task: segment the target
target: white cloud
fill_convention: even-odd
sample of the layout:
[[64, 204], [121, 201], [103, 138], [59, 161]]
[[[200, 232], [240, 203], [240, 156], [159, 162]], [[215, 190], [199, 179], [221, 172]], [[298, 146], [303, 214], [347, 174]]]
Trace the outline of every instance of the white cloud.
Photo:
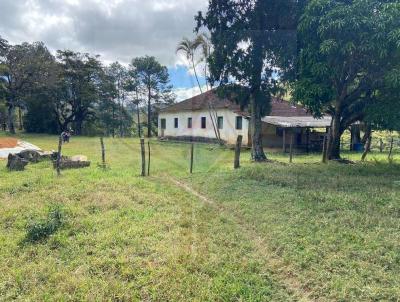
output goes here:
[[[175, 89], [174, 92], [176, 95], [177, 96], [176, 101], [179, 102], [190, 98], [200, 94], [200, 89], [197, 85], [196, 87], [190, 88], [183, 88]], [[208, 89], [204, 86], [202, 88], [203, 93], [204, 92]]]
[[194, 17], [199, 10], [206, 10], [208, 0], [66, 0], [1, 0], [0, 15], [0, 35], [13, 43], [42, 41], [52, 50], [69, 48], [79, 51], [102, 55], [103, 59], [107, 61], [119, 60], [128, 64], [131, 58], [148, 54], [155, 56], [165, 65], [172, 66], [181, 61], [175, 54], [176, 45], [183, 36], [192, 37], [195, 24]]

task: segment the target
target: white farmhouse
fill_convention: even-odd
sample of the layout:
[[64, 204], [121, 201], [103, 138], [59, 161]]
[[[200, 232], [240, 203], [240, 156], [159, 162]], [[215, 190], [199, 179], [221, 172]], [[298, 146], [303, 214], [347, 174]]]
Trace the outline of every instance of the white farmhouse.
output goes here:
[[[219, 96], [212, 90], [172, 105], [161, 110], [159, 114], [158, 127], [158, 134], [159, 138], [177, 140], [212, 142], [216, 142], [216, 137], [209, 110], [211, 105], [213, 113], [217, 115], [217, 125], [219, 129], [221, 139], [229, 145], [235, 144], [238, 134], [243, 136], [243, 145], [251, 145], [251, 139], [249, 133], [249, 113], [241, 110], [239, 105], [229, 99], [217, 97]], [[263, 118], [263, 146], [273, 148], [283, 148], [285, 151], [292, 139], [295, 148], [314, 149], [320, 149], [324, 133], [319, 132], [311, 129], [320, 128], [326, 128], [330, 126], [331, 118], [316, 119], [301, 106], [294, 106], [286, 101], [274, 98], [271, 105], [271, 111], [270, 115]]]

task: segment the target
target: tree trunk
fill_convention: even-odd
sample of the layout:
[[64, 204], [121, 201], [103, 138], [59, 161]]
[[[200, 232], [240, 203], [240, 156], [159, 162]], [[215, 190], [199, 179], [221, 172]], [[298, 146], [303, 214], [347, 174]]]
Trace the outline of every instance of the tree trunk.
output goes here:
[[354, 146], [355, 144], [359, 144], [361, 140], [360, 129], [359, 125], [353, 125], [350, 127], [351, 135], [351, 140], [350, 147], [350, 151], [352, 151], [354, 150]]
[[59, 129], [60, 131], [59, 130], [60, 133], [64, 131], [68, 130], [68, 124], [70, 124], [66, 121], [62, 123], [59, 123]]
[[370, 124], [364, 124], [364, 134], [361, 140], [359, 141], [363, 144], [366, 145], [368, 140], [370, 136], [372, 131], [371, 126]]
[[83, 121], [79, 119], [75, 121], [75, 127], [74, 131], [76, 135], [81, 135], [82, 133], [82, 127]]
[[368, 132], [367, 134], [368, 136], [366, 140], [364, 152], [361, 159], [364, 162], [366, 158], [368, 153], [370, 152], [372, 139], [372, 134], [371, 127], [368, 127]]
[[139, 139], [142, 135], [141, 134], [140, 117], [139, 104], [137, 104], [137, 123], [138, 131]]
[[328, 160], [336, 160], [341, 158], [340, 155], [340, 141], [342, 133], [340, 125], [340, 116], [336, 113], [332, 118], [332, 120], [330, 134], [328, 137], [328, 143], [327, 156]]
[[191, 56], [192, 65], [195, 77], [201, 94], [203, 93], [201, 85], [199, 81], [198, 75], [197, 74], [196, 67], [194, 61], [194, 55]]
[[265, 154], [263, 149], [262, 138], [262, 128], [261, 111], [259, 106], [256, 101], [256, 97], [252, 97], [251, 102], [251, 118], [250, 123], [252, 143], [252, 150], [251, 152], [252, 160], [256, 162], [261, 162], [266, 160], [267, 158]]
[[22, 111], [20, 107], [18, 109], [19, 127], [19, 131], [20, 129], [22, 132], [23, 128], [22, 113]]
[[123, 94], [120, 101], [120, 137], [124, 137], [124, 133], [123, 120], [124, 102], [124, 100], [125, 98]]
[[362, 141], [364, 144], [364, 149], [368, 152], [370, 152], [371, 147], [372, 133], [372, 129], [371, 125], [367, 124], [365, 130], [364, 136], [362, 140]]
[[14, 119], [14, 111], [15, 109], [13, 105], [11, 104], [9, 104], [8, 107], [8, 125], [9, 131], [11, 134], [15, 134]]
[[151, 133], [151, 104], [150, 97], [149, 95], [148, 106], [148, 120], [147, 118], [148, 122], [148, 138], [151, 138], [152, 134]]
[[112, 129], [112, 136], [114, 139], [115, 135], [115, 122], [114, 124], [115, 120], [115, 109], [113, 106], [112, 111], [112, 118], [113, 122]]

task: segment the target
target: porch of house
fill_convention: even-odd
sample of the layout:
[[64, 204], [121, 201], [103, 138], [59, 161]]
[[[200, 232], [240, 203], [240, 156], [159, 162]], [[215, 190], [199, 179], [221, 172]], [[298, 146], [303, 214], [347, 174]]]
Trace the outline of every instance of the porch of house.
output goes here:
[[324, 137], [329, 129], [331, 122], [331, 117], [325, 117], [321, 119], [316, 119], [310, 116], [302, 117], [283, 117], [269, 116], [264, 118], [263, 119], [263, 127], [262, 131], [263, 135], [263, 146], [269, 148], [280, 149], [284, 152], [288, 152], [292, 142], [294, 149], [305, 152], [316, 152], [322, 150]]

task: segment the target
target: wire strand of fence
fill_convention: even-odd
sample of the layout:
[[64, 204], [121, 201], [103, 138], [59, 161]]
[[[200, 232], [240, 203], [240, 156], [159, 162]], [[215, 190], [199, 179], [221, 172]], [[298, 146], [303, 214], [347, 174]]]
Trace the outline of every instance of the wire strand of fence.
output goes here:
[[[151, 162], [150, 174], [155, 176], [159, 173], [169, 173], [173, 174], [190, 175], [191, 165], [193, 173], [198, 174], [230, 170], [233, 167], [234, 157], [233, 149], [228, 146], [221, 146], [217, 144], [210, 144], [199, 142], [187, 141], [159, 140], [156, 138], [145, 138], [146, 175], [149, 175], [148, 166], [148, 159], [150, 154]], [[132, 169], [136, 171], [140, 176], [141, 166], [141, 145], [140, 138], [121, 138], [117, 137], [113, 143], [111, 140], [107, 142], [110, 146], [114, 145], [113, 148], [119, 148], [118, 153], [126, 154], [129, 158], [129, 165], [133, 164]], [[297, 163], [306, 162], [310, 162], [311, 158], [321, 153], [322, 151], [314, 151], [306, 152], [307, 148], [303, 150], [299, 144], [293, 149], [293, 162]], [[282, 153], [282, 150], [277, 149], [275, 150], [266, 150], [269, 158], [275, 161], [287, 162], [289, 159], [289, 153]], [[350, 152], [350, 142], [343, 138], [341, 146], [344, 158], [350, 156], [353, 160], [357, 160], [356, 152]], [[397, 159], [400, 152], [400, 139], [394, 137], [393, 142], [393, 149], [390, 158]], [[372, 153], [379, 152], [379, 148], [382, 146], [379, 136], [372, 140], [371, 149]], [[390, 145], [389, 139], [384, 140], [383, 156], [378, 157], [381, 161], [388, 157]], [[250, 163], [250, 152], [243, 152], [244, 162]], [[191, 151], [192, 145], [194, 150], [193, 155], [193, 162], [191, 159]], [[362, 152], [359, 153], [361, 159]]]

